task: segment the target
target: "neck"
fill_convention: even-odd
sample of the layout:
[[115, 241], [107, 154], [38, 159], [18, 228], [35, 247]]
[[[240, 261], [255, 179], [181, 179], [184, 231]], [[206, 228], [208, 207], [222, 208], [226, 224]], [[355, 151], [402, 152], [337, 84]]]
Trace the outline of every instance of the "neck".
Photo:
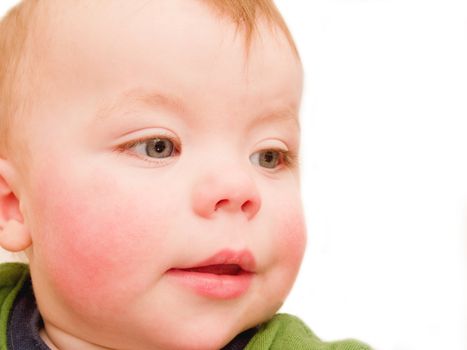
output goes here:
[[72, 336], [63, 330], [56, 327], [52, 325], [45, 323], [45, 327], [39, 331], [40, 337], [51, 350], [112, 350], [114, 349], [105, 348], [82, 340]]

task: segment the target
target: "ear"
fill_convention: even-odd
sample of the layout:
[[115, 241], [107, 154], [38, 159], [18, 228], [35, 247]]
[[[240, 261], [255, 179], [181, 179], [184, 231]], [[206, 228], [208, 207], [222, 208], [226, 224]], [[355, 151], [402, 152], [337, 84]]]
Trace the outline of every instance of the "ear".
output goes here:
[[32, 243], [31, 236], [29, 231], [24, 223], [24, 219], [20, 209], [20, 202], [17, 195], [14, 190], [14, 186], [19, 180], [14, 168], [10, 162], [4, 159], [0, 158], [0, 246], [5, 249], [12, 252], [17, 252], [22, 251], [30, 247]]

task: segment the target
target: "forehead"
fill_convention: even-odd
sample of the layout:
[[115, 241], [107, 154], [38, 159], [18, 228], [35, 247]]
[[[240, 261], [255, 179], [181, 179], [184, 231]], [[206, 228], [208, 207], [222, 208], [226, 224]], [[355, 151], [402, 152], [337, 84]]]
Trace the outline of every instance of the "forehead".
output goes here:
[[124, 1], [105, 1], [99, 2], [66, 0], [49, 2], [49, 17], [47, 50], [42, 52], [41, 69], [52, 87], [42, 90], [64, 95], [64, 99], [71, 100], [78, 94], [88, 93], [86, 97], [98, 108], [97, 116], [107, 108], [141, 100], [128, 91], [145, 90], [149, 96], [174, 96], [178, 98], [151, 99], [173, 105], [181, 105], [177, 101], [184, 100], [199, 101], [198, 108], [204, 108], [208, 102], [213, 108], [218, 104], [224, 106], [228, 99], [233, 109], [241, 109], [274, 101], [283, 110], [297, 109], [301, 93], [302, 73], [300, 62], [285, 37], [280, 31], [260, 21], [250, 49], [245, 57], [245, 39], [229, 19], [220, 17], [200, 1], [194, 0]]

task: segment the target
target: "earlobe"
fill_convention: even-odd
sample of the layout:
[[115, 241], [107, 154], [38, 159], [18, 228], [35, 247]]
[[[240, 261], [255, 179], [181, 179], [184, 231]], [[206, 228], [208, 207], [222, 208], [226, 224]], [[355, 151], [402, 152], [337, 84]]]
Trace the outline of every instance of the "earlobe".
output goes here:
[[18, 252], [27, 249], [31, 244], [31, 237], [29, 231], [24, 223], [23, 216], [20, 209], [20, 203], [12, 188], [12, 185], [15, 178], [15, 173], [8, 161], [0, 158], [0, 246], [9, 251], [14, 252]]
[[0, 246], [5, 249], [11, 252], [19, 252], [24, 250], [31, 246], [32, 242], [31, 237], [28, 230], [24, 224], [17, 221], [11, 218], [2, 229], [0, 233]]

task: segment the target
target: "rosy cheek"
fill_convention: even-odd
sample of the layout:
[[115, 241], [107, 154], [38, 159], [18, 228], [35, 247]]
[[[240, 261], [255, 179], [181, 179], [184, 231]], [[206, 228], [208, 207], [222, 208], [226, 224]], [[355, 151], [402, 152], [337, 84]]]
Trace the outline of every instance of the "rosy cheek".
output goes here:
[[277, 300], [282, 303], [293, 285], [302, 261], [306, 245], [306, 229], [302, 209], [298, 202], [295, 208], [290, 207], [284, 208], [281, 222], [276, 225], [277, 229], [271, 247], [275, 251], [274, 260], [272, 268], [274, 272], [272, 276], [274, 287], [265, 293], [270, 293], [271, 300]]
[[294, 205], [290, 205], [283, 210], [283, 219], [279, 225], [280, 229], [277, 234], [276, 238], [280, 253], [280, 259], [292, 267], [295, 265], [297, 269], [302, 260], [306, 244], [306, 230], [303, 212], [300, 202], [298, 202]]
[[49, 178], [49, 186], [43, 187], [38, 195], [40, 205], [36, 235], [38, 258], [58, 294], [77, 305], [81, 302], [108, 298], [109, 295], [118, 295], [120, 291], [140, 290], [148, 281], [148, 277], [138, 274], [142, 266], [154, 267], [154, 276], [157, 272], [157, 261], [153, 261], [155, 256], [154, 251], [160, 251], [163, 243], [158, 234], [165, 231], [163, 223], [163, 213], [151, 209], [149, 198], [144, 198], [144, 194], [136, 196], [133, 186], [117, 183], [107, 176], [84, 179], [70, 179], [54, 186]]

